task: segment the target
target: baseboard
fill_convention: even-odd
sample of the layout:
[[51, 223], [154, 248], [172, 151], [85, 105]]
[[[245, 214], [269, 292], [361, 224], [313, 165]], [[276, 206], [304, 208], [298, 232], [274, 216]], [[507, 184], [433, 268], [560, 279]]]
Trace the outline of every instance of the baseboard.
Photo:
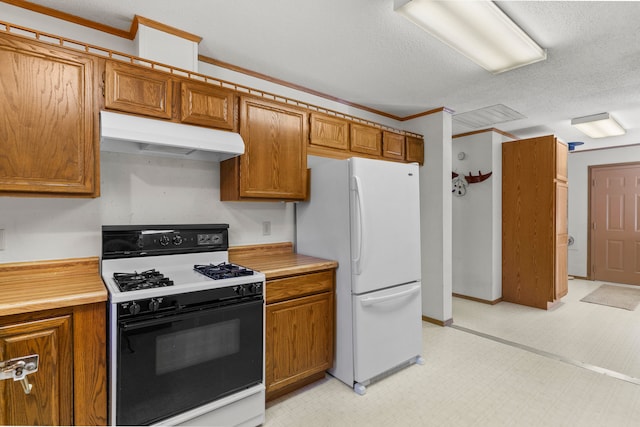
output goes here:
[[436, 319], [431, 318], [423, 315], [421, 320], [440, 326], [451, 326], [453, 323], [453, 319], [449, 319], [444, 321]]
[[455, 293], [451, 294], [453, 295], [451, 296], [459, 298], [464, 299], [491, 305], [494, 305], [502, 301], [502, 297], [492, 301], [493, 300], [487, 300], [469, 296]]

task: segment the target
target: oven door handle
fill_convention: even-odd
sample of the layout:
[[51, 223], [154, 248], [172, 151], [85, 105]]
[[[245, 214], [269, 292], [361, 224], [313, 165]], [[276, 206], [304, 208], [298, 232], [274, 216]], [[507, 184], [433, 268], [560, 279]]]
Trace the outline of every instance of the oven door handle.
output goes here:
[[152, 319], [145, 320], [127, 319], [119, 322], [122, 329], [126, 331], [133, 330], [165, 324], [174, 323], [172, 322], [187, 320], [191, 318], [200, 316], [204, 313], [214, 310], [219, 310], [228, 307], [237, 307], [237, 305], [230, 305], [228, 306], [214, 306], [203, 309], [191, 310], [190, 311], [166, 313]]
[[263, 304], [262, 296], [257, 299], [225, 305], [213, 305], [206, 307], [200, 307], [186, 311], [166, 313], [158, 317], [146, 320], [127, 319], [119, 321], [119, 324], [122, 329], [126, 331], [133, 330], [190, 319], [194, 317], [198, 317], [205, 313], [222, 310], [235, 309], [242, 305], [255, 304]]
[[187, 314], [181, 314], [177, 315], [167, 315], [162, 317], [146, 320], [133, 320], [123, 321], [119, 322], [121, 330], [129, 331], [155, 326], [163, 324], [168, 324], [173, 322], [182, 320], [186, 318]]

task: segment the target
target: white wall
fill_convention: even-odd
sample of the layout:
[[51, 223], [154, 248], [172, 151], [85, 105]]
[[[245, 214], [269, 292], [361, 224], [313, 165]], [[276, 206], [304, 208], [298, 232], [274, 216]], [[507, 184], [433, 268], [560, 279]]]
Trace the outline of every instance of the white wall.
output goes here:
[[588, 269], [587, 261], [588, 255], [588, 227], [589, 203], [588, 199], [589, 191], [588, 166], [634, 162], [640, 161], [640, 146], [631, 146], [601, 150], [569, 152], [568, 161], [568, 180], [569, 184], [568, 223], [569, 235], [574, 237], [574, 244], [569, 246], [568, 261], [568, 273], [575, 276], [586, 277]]
[[136, 36], [134, 40], [134, 44], [137, 48], [137, 56], [164, 64], [195, 72], [198, 72], [198, 43], [142, 24], [139, 24]]
[[451, 321], [452, 317], [452, 209], [451, 182], [451, 129], [451, 114], [444, 111], [408, 121], [407, 126], [413, 131], [424, 135], [424, 165], [420, 168], [421, 212], [422, 295], [422, 312], [424, 316], [443, 322]]
[[[490, 301], [498, 300], [502, 295], [501, 272], [501, 147], [504, 137], [496, 132], [491, 131], [452, 139], [452, 170], [463, 175], [493, 172], [491, 176], [485, 181], [468, 185], [466, 194], [460, 197], [454, 196], [452, 201], [453, 221], [453, 260], [452, 287], [454, 293]], [[461, 160], [457, 157], [460, 152], [465, 152], [465, 158]]]
[[[202, 161], [102, 152], [101, 157], [101, 196], [96, 199], [35, 198], [23, 197], [0, 197], [0, 228], [5, 229], [5, 249], [0, 252], [0, 262], [9, 262], [93, 256], [99, 256], [101, 252], [101, 225], [117, 224], [229, 223], [229, 245], [237, 245], [293, 241], [293, 206], [289, 203], [219, 202], [219, 163]], [[262, 221], [271, 221], [271, 236], [262, 236]]]

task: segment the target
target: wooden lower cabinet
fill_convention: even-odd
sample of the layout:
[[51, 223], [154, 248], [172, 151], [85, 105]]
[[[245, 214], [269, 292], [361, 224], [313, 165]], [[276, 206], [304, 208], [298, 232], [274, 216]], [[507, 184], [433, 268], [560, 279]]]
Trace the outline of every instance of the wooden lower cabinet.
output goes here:
[[335, 323], [334, 294], [334, 270], [301, 275], [267, 281], [266, 330], [266, 362], [266, 381], [267, 401], [324, 377], [324, 372], [332, 367], [334, 356]]
[[70, 315], [60, 315], [54, 317], [0, 327], [0, 357], [4, 360], [36, 354], [40, 355], [38, 371], [26, 377], [33, 386], [31, 393], [26, 395], [19, 381], [5, 380], [0, 382], [0, 392], [2, 407], [0, 411], [0, 424], [5, 425], [73, 425], [73, 397], [72, 357], [73, 353]]
[[39, 356], [38, 370], [26, 377], [33, 386], [31, 394], [25, 394], [20, 383], [11, 379], [0, 381], [0, 425], [106, 425], [107, 420], [106, 363], [106, 314], [104, 302], [82, 306], [11, 316], [0, 318], [0, 361], [36, 354]]

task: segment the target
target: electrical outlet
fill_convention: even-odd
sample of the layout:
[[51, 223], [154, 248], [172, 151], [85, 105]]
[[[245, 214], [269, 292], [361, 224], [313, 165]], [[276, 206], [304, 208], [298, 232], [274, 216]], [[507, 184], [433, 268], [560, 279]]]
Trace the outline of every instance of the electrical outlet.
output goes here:
[[270, 235], [271, 233], [271, 222], [269, 221], [263, 221], [262, 224], [262, 231], [263, 235]]
[[0, 251], [5, 250], [5, 229], [0, 228]]

